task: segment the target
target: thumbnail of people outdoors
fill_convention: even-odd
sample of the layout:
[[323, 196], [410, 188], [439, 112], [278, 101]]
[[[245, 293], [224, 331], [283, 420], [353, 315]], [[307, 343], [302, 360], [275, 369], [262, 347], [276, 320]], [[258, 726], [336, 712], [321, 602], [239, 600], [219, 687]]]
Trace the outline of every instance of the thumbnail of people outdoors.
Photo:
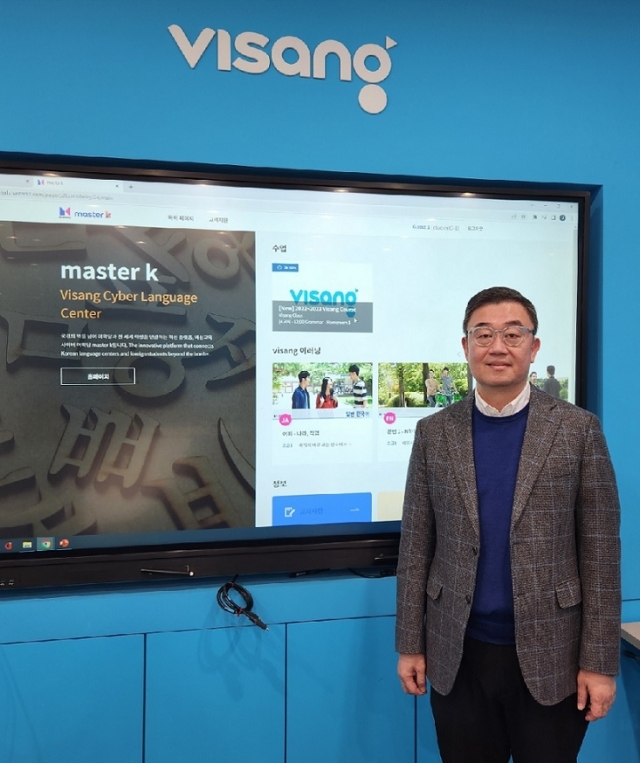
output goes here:
[[306, 362], [285, 362], [273, 364], [272, 371], [272, 388], [274, 405], [295, 410], [306, 409], [333, 410], [340, 408], [362, 409], [372, 406], [372, 363], [354, 362], [332, 363]]
[[378, 406], [395, 408], [414, 407], [441, 408], [461, 400], [472, 386], [472, 380], [469, 374], [467, 363], [459, 362], [441, 363], [380, 363], [378, 369]]
[[548, 365], [545, 370], [539, 375], [537, 371], [531, 371], [529, 378], [530, 383], [552, 396], [564, 400], [568, 400], [568, 389], [569, 381], [567, 377], [556, 377], [556, 369], [554, 365]]

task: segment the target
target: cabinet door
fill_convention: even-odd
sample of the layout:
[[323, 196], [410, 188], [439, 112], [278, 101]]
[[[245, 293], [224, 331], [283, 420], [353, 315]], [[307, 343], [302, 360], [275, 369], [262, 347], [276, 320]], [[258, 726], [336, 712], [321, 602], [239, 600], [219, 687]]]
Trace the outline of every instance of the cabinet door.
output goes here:
[[281, 763], [284, 759], [284, 626], [275, 625], [264, 631], [252, 626], [174, 633], [153, 634], [147, 637], [146, 709], [146, 763], [175, 763], [179, 761], [215, 761], [221, 763], [247, 763], [254, 761]]
[[112, 763], [140, 763], [142, 756], [143, 639], [138, 636], [70, 640], [0, 646], [0, 759], [5, 763]]
[[415, 706], [413, 698], [403, 695], [396, 672], [397, 657], [394, 651], [394, 617], [376, 617], [371, 618], [303, 623], [288, 626], [287, 651], [287, 763], [413, 763], [415, 754]]

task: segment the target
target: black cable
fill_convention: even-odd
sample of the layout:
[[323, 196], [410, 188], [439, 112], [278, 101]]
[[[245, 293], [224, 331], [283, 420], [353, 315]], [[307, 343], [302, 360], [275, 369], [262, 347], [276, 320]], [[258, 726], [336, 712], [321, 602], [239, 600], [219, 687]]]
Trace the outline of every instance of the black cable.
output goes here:
[[[217, 593], [217, 603], [225, 611], [238, 616], [244, 615], [255, 625], [264, 630], [268, 630], [267, 625], [252, 610], [254, 602], [253, 598], [247, 589], [236, 583], [238, 574], [233, 579], [220, 587]], [[237, 592], [244, 602], [244, 606], [241, 606], [231, 598], [230, 593], [232, 590]]]

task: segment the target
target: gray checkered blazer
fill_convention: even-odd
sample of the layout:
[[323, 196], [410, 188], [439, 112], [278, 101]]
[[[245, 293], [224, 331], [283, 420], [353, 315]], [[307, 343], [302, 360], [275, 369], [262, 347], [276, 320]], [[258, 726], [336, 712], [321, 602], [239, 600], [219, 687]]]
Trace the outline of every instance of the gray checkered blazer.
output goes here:
[[[511, 521], [510, 544], [517, 652], [524, 679], [533, 697], [543, 705], [555, 704], [576, 691], [577, 668], [610, 675], [618, 673], [620, 641], [620, 573], [619, 504], [614, 473], [599, 421], [593, 414], [554, 398], [532, 387], [528, 419], [520, 460]], [[396, 646], [399, 653], [426, 653], [428, 679], [440, 694], [450, 693], [462, 658], [463, 641], [473, 598], [479, 550], [479, 524], [472, 440], [473, 395], [418, 422], [407, 478], [398, 571]]]

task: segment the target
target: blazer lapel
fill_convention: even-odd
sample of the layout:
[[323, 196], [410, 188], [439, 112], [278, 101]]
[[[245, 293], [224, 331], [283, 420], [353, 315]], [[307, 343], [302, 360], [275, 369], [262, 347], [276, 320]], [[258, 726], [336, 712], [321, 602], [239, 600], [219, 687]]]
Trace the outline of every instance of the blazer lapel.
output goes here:
[[472, 426], [472, 410], [475, 398], [472, 393], [463, 401], [450, 409], [450, 417], [445, 426], [445, 433], [450, 457], [448, 461], [448, 468], [454, 472], [462, 500], [476, 534], [479, 538], [479, 521], [476, 478], [473, 451]]
[[532, 387], [527, 425], [523, 442], [518, 471], [511, 521], [511, 529], [515, 526], [524, 509], [535, 482], [549, 454], [560, 423], [560, 418], [557, 414], [557, 405], [555, 399], [551, 398]]

